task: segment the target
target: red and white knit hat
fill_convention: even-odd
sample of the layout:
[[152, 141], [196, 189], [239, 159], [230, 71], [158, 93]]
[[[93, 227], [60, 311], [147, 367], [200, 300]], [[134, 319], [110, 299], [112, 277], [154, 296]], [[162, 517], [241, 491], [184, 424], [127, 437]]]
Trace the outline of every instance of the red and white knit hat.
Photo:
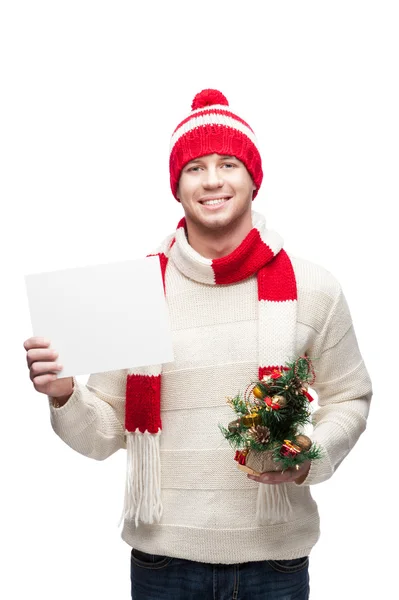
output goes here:
[[243, 162], [251, 176], [256, 187], [252, 198], [256, 196], [262, 181], [263, 176], [261, 160], [254, 132], [246, 122], [231, 111], [226, 97], [219, 90], [205, 89], [196, 95], [193, 101], [191, 114], [177, 126], [171, 138], [169, 167], [170, 171], [170, 182], [172, 193], [178, 201], [176, 194], [181, 171], [188, 162], [199, 157], [214, 153], [224, 155], [234, 156]]

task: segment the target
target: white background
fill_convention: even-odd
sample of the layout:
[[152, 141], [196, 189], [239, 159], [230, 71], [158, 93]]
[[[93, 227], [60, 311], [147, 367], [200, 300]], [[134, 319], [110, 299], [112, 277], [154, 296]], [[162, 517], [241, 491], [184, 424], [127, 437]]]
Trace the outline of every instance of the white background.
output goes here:
[[25, 598], [129, 599], [129, 547], [120, 539], [117, 527], [123, 500], [125, 457], [122, 451], [103, 462], [92, 461], [71, 450], [51, 431], [47, 398], [36, 393], [28, 376], [23, 343], [31, 334], [23, 274], [141, 257], [154, 249], [162, 238], [174, 229], [183, 212], [169, 190], [168, 157], [170, 135], [180, 120], [188, 116], [194, 95], [207, 86], [222, 90], [239, 116], [247, 120], [256, 132], [263, 157], [264, 181], [253, 208], [266, 214], [268, 225], [283, 234], [288, 251], [323, 265], [340, 280], [350, 306], [361, 350], [374, 382], [374, 398], [367, 431], [330, 481], [311, 488], [321, 513], [321, 538], [311, 554], [311, 600], [397, 598], [397, 463], [398, 343], [396, 287], [399, 122], [398, 117], [398, 3], [378, 1], [183, 2], [61, 1], [56, 2], [8, 0], [1, 4], [0, 20], [1, 142], [1, 370], [2, 398], [0, 535], [2, 556], [1, 597], [10, 600]]

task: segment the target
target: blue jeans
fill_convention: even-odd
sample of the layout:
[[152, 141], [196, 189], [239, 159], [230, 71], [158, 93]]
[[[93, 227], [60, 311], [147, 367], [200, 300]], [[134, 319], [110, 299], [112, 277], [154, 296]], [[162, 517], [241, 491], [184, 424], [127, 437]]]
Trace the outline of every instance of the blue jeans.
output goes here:
[[132, 600], [309, 600], [309, 586], [308, 557], [289, 560], [269, 560], [230, 565], [201, 563], [181, 559], [149, 554], [133, 549], [131, 553], [131, 588]]

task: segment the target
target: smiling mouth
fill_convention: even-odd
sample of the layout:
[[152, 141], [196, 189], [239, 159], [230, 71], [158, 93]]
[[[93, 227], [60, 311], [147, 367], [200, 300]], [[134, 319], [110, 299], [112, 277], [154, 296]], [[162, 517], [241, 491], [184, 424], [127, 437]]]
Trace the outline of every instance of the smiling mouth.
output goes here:
[[224, 198], [218, 198], [200, 201], [201, 204], [205, 206], [214, 206], [221, 205], [225, 203], [229, 200], [230, 200], [230, 197], [226, 197]]

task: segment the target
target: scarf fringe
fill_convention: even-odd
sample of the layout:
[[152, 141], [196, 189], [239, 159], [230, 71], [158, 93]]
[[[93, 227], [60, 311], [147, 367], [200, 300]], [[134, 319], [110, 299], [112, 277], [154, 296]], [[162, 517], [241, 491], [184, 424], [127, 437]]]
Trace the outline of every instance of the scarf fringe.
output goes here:
[[259, 484], [256, 508], [256, 519], [259, 524], [275, 524], [289, 521], [293, 513], [292, 506], [288, 496], [286, 484], [280, 484], [270, 485], [261, 483]]
[[161, 475], [160, 452], [160, 439], [161, 429], [155, 435], [146, 431], [142, 433], [138, 429], [134, 432], [126, 432], [127, 460], [127, 467], [124, 508], [121, 519], [134, 520], [137, 528], [139, 521], [145, 524], [152, 524], [160, 521], [163, 510], [161, 499]]

